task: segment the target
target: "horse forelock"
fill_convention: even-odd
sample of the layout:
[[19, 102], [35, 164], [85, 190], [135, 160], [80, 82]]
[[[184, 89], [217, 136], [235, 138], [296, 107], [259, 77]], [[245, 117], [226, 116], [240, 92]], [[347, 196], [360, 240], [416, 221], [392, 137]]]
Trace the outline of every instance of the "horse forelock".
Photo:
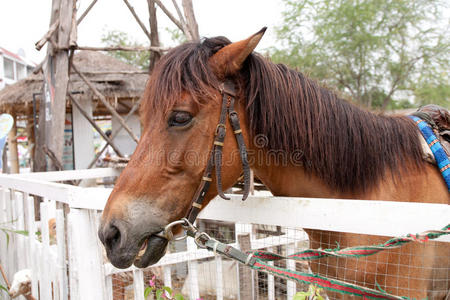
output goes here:
[[172, 49], [165, 55], [161, 59], [157, 64], [150, 77], [144, 96], [144, 100], [141, 106], [141, 115], [160, 113], [166, 113], [172, 108], [183, 92], [188, 92], [194, 100], [201, 103], [201, 101], [212, 97], [211, 91], [219, 88], [219, 82], [208, 65], [208, 61], [211, 56], [226, 45], [230, 44], [229, 40], [223, 37], [217, 37], [215, 38], [205, 39], [201, 42], [188, 42]]
[[[268, 140], [267, 149], [272, 150], [301, 153], [301, 164], [320, 178], [331, 187], [343, 192], [360, 192], [372, 187], [389, 171], [396, 173], [403, 168], [414, 170], [423, 163], [421, 146], [417, 136], [418, 130], [408, 118], [378, 115], [358, 107], [340, 98], [333, 92], [321, 86], [315, 81], [281, 64], [274, 64], [260, 55], [252, 53], [245, 62], [237, 82], [242, 89], [246, 99], [246, 109], [251, 138], [263, 134]], [[198, 102], [211, 97], [211, 91], [218, 88], [219, 82], [209, 66], [208, 61], [211, 56], [231, 42], [223, 37], [205, 39], [199, 43], [186, 43], [171, 50], [158, 62], [150, 77], [141, 107], [141, 115], [144, 119], [162, 113], [167, 113], [175, 104], [183, 92], [187, 92]]]

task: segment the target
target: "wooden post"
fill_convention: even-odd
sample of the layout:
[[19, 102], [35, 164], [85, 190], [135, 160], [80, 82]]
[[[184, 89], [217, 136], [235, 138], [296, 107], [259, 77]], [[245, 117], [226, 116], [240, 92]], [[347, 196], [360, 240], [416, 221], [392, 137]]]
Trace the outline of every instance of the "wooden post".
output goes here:
[[[87, 129], [90, 130], [90, 128], [89, 124], [91, 124], [97, 132], [101, 135], [104, 140], [108, 142], [114, 150], [119, 156], [123, 156], [123, 155], [120, 151], [115, 145], [112, 141], [112, 139], [108, 138], [104, 132], [101, 129], [95, 122], [90, 115], [92, 115], [92, 111], [90, 108], [90, 113], [85, 111], [82, 107], [80, 103], [71, 95], [69, 93], [69, 96], [72, 102], [73, 106], [73, 111], [80, 114], [82, 116], [88, 121], [85, 125], [88, 125]], [[88, 160], [86, 160], [86, 161], [82, 166], [78, 166], [78, 163], [76, 169], [84, 169], [89, 166], [88, 165]], [[94, 156], [94, 150], [92, 149], [91, 153], [87, 156], [92, 157]], [[87, 140], [93, 140], [93, 136]]]
[[[150, 45], [153, 47], [160, 47], [159, 37], [158, 30], [157, 22], [156, 9], [156, 5], [154, 0], [147, 0], [148, 4], [149, 12], [150, 36]], [[150, 51], [150, 55], [149, 74], [152, 71], [156, 63], [160, 58], [161, 57], [161, 53], [152, 51]]]
[[[251, 299], [255, 299], [253, 291], [254, 291], [254, 287], [253, 274], [252, 270], [246, 266], [238, 264], [237, 269], [238, 267], [239, 288], [239, 292], [238, 299], [243, 300]], [[236, 241], [238, 245], [240, 250], [244, 252], [251, 250], [251, 244], [252, 228], [251, 224], [236, 223], [235, 226]]]
[[[44, 150], [45, 143], [46, 139], [45, 122], [45, 118], [46, 104], [45, 97], [40, 97], [39, 106], [39, 122], [37, 130], [35, 134], [36, 140], [33, 159], [33, 172], [43, 172], [47, 170], [46, 156]], [[39, 212], [40, 207], [39, 203], [35, 203], [35, 209]], [[37, 217], [40, 214], [36, 213]]]
[[30, 170], [33, 170], [34, 164], [33, 162], [35, 150], [35, 146], [36, 140], [35, 141], [34, 121], [33, 111], [32, 107], [30, 107], [27, 112], [26, 127], [26, 132], [28, 144], [28, 150], [30, 154]]
[[77, 68], [76, 66], [72, 64], [72, 68], [88, 86], [94, 93], [108, 110], [111, 112], [112, 116], [116, 117], [117, 118], [119, 122], [129, 134], [136, 143], [138, 143], [139, 139], [134, 133], [131, 128], [127, 125], [123, 119], [119, 114], [111, 105], [108, 101], [95, 87]]
[[[110, 142], [106, 141], [107, 143], [102, 147], [104, 148], [100, 149], [94, 158], [88, 166], [87, 169], [89, 169], [93, 167], [101, 155], [106, 149], [108, 147], [109, 143]], [[125, 116], [124, 121], [126, 122], [132, 117], [135, 112], [139, 107], [141, 99], [140, 101], [136, 102], [127, 115]], [[117, 129], [112, 128], [114, 129], [111, 135], [110, 140], [114, 140], [114, 139], [120, 132], [123, 127], [120, 123]], [[141, 128], [143, 127], [141, 124]]]
[[[57, 49], [54, 49], [51, 43], [48, 46], [46, 63], [43, 68], [44, 73], [45, 123], [45, 129], [46, 135], [45, 144], [55, 155], [58, 160], [62, 161], [64, 134], [66, 99], [67, 89], [69, 78], [69, 57], [68, 53], [70, 36], [72, 23], [72, 15], [75, 11], [74, 6], [74, 0], [53, 0], [52, 5], [52, 12], [50, 25], [59, 19], [59, 25], [57, 33]], [[54, 164], [50, 161], [50, 169], [55, 169]]]
[[[239, 288], [240, 292], [240, 300], [249, 299], [254, 299], [253, 292], [253, 285], [252, 270], [246, 266], [239, 264], [239, 275], [240, 281], [239, 279], [240, 284]], [[238, 237], [238, 243], [241, 251], [246, 252], [251, 250], [250, 234], [248, 233], [246, 234], [238, 234], [237, 239]]]
[[8, 145], [9, 155], [10, 173], [19, 173], [19, 160], [18, 156], [17, 137], [17, 126], [16, 122], [17, 120], [16, 115], [14, 111], [10, 112], [14, 120], [13, 125], [9, 133], [8, 134]]
[[194, 12], [192, 0], [182, 0], [182, 4], [184, 12], [186, 19], [187, 26], [191, 34], [193, 42], [194, 41], [198, 41], [200, 38], [199, 34], [198, 25], [196, 21]]
[[151, 39], [150, 34], [143, 23], [142, 22], [139, 18], [134, 9], [127, 0], [123, 0], [125, 4], [126, 4], [136, 21], [139, 25], [145, 34], [149, 39]]

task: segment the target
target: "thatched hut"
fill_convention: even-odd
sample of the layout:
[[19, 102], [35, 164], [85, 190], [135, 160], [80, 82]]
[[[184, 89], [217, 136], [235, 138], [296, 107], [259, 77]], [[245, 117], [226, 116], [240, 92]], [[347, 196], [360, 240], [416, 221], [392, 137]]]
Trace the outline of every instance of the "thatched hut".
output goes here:
[[[77, 68], [109, 102], [121, 115], [128, 113], [133, 105], [138, 101], [143, 93], [148, 77], [146, 72], [112, 57], [96, 51], [80, 51], [73, 56], [73, 63]], [[33, 74], [12, 85], [6, 87], [0, 91], [0, 113], [6, 112], [11, 114], [18, 120], [26, 120], [28, 141], [34, 146], [35, 140], [35, 129], [39, 112], [39, 102], [42, 97], [43, 79], [42, 74]], [[72, 72], [70, 76], [68, 91], [74, 95], [82, 104], [86, 112], [94, 117], [99, 118], [111, 119], [111, 114], [87, 85], [77, 74]], [[75, 157], [77, 150], [77, 140], [83, 139], [83, 150], [78, 150], [85, 152], [86, 140], [89, 141], [92, 137], [92, 130], [85, 131], [91, 127], [67, 98], [66, 107], [67, 114], [71, 116], [74, 134], [73, 138]], [[115, 139], [124, 149], [125, 153], [129, 154], [134, 150], [135, 144], [123, 131]], [[94, 150], [89, 149], [89, 154], [83, 154], [86, 158], [75, 158], [76, 168], [87, 167], [87, 163]], [[129, 119], [128, 123], [136, 134], [140, 135], [140, 126], [137, 115]], [[83, 136], [77, 138], [76, 134], [78, 126], [78, 132], [82, 132]], [[113, 131], [115, 126], [114, 118], [112, 118]], [[17, 135], [13, 132], [12, 136]]]
[[[148, 76], [145, 72], [140, 70], [117, 59], [99, 52], [93, 51], [80, 51], [74, 55], [73, 62], [78, 68], [94, 85], [119, 111], [126, 110], [127, 104], [121, 109], [119, 106], [123, 103], [136, 101], [142, 95]], [[12, 85], [6, 87], [0, 91], [0, 112], [13, 111], [19, 116], [27, 116], [33, 104], [33, 95], [41, 94], [43, 85], [43, 81], [42, 74], [32, 74]], [[94, 115], [109, 115], [109, 113], [105, 108], [98, 100], [90, 89], [77, 74], [71, 73], [69, 84], [69, 91], [83, 94], [85, 98], [93, 99], [94, 107]], [[69, 105], [67, 109], [72, 109]]]

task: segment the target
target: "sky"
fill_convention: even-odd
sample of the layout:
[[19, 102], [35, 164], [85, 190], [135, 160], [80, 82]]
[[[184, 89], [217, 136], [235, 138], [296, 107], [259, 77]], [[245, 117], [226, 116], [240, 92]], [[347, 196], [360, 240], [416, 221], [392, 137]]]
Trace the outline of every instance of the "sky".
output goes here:
[[[198, 24], [201, 37], [208, 37], [220, 35], [226, 36], [232, 41], [236, 41], [246, 38], [266, 25], [268, 29], [257, 50], [270, 47], [275, 39], [275, 26], [280, 25], [283, 6], [282, 0], [193, 0], [194, 9]], [[10, 51], [17, 53], [20, 48], [24, 50], [27, 58], [38, 64], [45, 56], [46, 47], [39, 51], [35, 50], [34, 45], [48, 30], [50, 20], [51, 0], [0, 0], [0, 46]], [[99, 0], [78, 27], [78, 46], [101, 46], [101, 36], [111, 30], [120, 30], [128, 33], [131, 39], [144, 43], [148, 41], [146, 37], [122, 0]], [[165, 46], [171, 46], [170, 36], [165, 28], [176, 28], [173, 24], [161, 11], [158, 15], [158, 23], [160, 38]], [[147, 0], [129, 0], [144, 24], [148, 25], [148, 11]], [[78, 0], [78, 15], [80, 15], [91, 2], [91, 0]], [[171, 1], [167, 0], [161, 1], [176, 15]]]

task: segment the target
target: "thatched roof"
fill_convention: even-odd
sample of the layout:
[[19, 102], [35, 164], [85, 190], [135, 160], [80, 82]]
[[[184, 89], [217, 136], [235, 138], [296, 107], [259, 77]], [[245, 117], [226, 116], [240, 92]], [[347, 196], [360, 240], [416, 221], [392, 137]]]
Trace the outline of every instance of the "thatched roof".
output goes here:
[[[128, 100], [135, 100], [139, 99], [144, 90], [148, 76], [147, 74], [132, 73], [142, 71], [136, 68], [112, 57], [96, 51], [80, 51], [75, 54], [73, 60], [74, 65], [86, 76], [103, 95], [113, 103]], [[25, 113], [33, 105], [33, 93], [41, 93], [43, 84], [43, 78], [41, 73], [39, 74], [32, 74], [26, 78], [21, 80], [14, 84], [6, 87], [0, 91], [0, 111], [4, 111], [8, 108], [14, 107], [17, 114]], [[76, 73], [71, 73], [69, 87], [69, 92], [81, 92], [83, 97], [89, 97], [95, 100], [95, 95], [80, 77]], [[100, 105], [97, 105], [97, 113], [105, 112]]]

